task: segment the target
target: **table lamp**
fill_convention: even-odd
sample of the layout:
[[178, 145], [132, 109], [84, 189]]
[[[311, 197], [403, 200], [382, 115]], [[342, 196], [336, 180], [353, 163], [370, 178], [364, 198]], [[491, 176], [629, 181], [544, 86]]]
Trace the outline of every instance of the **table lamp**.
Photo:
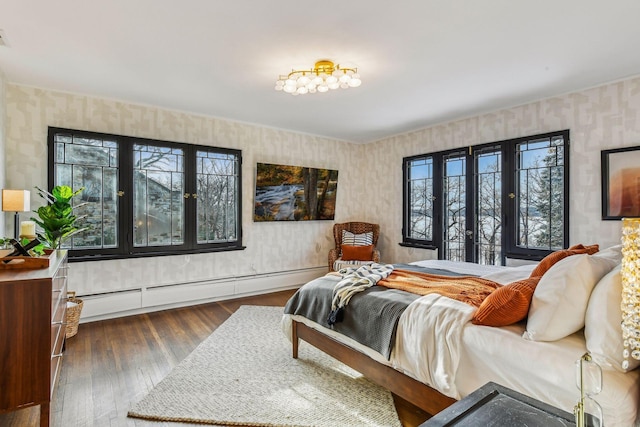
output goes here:
[[622, 333], [624, 346], [622, 368], [626, 370], [629, 366], [629, 358], [640, 360], [640, 218], [623, 218], [622, 231], [622, 256], [621, 269], [622, 293], [622, 301], [621, 305], [622, 313]]
[[26, 190], [18, 190], [2, 189], [2, 211], [7, 212], [15, 212], [14, 221], [14, 235], [15, 239], [19, 239], [19, 227], [20, 223], [19, 218], [19, 212], [25, 212], [30, 210], [30, 191]]

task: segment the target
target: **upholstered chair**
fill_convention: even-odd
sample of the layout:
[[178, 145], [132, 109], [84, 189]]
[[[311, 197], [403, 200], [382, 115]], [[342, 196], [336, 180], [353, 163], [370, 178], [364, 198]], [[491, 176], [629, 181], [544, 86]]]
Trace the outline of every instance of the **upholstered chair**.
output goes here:
[[[336, 271], [336, 265], [343, 266], [357, 266], [374, 262], [380, 262], [380, 252], [376, 248], [380, 230], [379, 224], [375, 224], [363, 222], [349, 222], [345, 223], [335, 223], [333, 229], [335, 248], [329, 251], [328, 260], [329, 271]], [[356, 238], [357, 242], [349, 241], [344, 242], [351, 246], [369, 246], [359, 238], [370, 238], [370, 244], [373, 246], [371, 256], [363, 257], [368, 259], [354, 259], [342, 260], [343, 233], [350, 239]], [[354, 257], [344, 257], [348, 259]]]

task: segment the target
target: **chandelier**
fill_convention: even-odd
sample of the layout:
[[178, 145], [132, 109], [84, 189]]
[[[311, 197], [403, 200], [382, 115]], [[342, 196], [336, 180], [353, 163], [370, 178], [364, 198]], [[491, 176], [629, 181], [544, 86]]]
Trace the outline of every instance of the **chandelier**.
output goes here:
[[315, 63], [313, 68], [306, 70], [293, 70], [286, 76], [280, 75], [276, 83], [275, 90], [289, 93], [295, 96], [309, 93], [326, 92], [331, 89], [357, 87], [361, 85], [361, 80], [356, 68], [352, 68], [342, 67], [328, 60], [320, 60]]

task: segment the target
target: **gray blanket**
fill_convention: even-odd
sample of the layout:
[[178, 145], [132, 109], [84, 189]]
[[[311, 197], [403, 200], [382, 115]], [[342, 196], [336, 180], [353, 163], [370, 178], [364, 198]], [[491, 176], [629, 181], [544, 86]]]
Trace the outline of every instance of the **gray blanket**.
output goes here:
[[[328, 327], [378, 352], [389, 360], [393, 346], [399, 317], [409, 304], [421, 296], [419, 295], [379, 286], [374, 286], [356, 295], [351, 299], [347, 308], [344, 312], [344, 319], [330, 327], [327, 322], [327, 318], [331, 310], [332, 295], [334, 286], [341, 280], [340, 276], [327, 275], [313, 280], [302, 287], [290, 298], [284, 309], [284, 313], [302, 316], [323, 326]], [[429, 269], [397, 263], [394, 267], [402, 269], [442, 275], [459, 276], [461, 274], [439, 269]]]

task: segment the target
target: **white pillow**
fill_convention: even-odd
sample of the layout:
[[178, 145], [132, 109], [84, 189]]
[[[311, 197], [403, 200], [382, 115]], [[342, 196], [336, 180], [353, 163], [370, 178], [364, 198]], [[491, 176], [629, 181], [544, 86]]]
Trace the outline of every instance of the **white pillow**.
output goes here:
[[355, 234], [345, 230], [342, 230], [342, 245], [359, 246], [367, 246], [373, 244], [373, 232], [368, 232], [360, 234]]
[[595, 253], [593, 256], [607, 258], [614, 260], [618, 265], [622, 259], [622, 244], [618, 245], [612, 246]]
[[585, 314], [590, 295], [593, 289], [603, 276], [613, 269], [615, 262], [609, 258], [597, 257], [586, 254], [580, 254], [567, 257], [553, 265], [542, 277], [535, 290], [530, 307], [526, 330], [522, 337], [532, 341], [555, 341], [574, 333], [585, 326]]
[[622, 298], [621, 268], [619, 264], [597, 284], [591, 295], [585, 317], [585, 333], [586, 345], [593, 358], [603, 369], [616, 370], [624, 372], [632, 370], [640, 366], [640, 361], [629, 358], [629, 366], [627, 370], [622, 369], [623, 354], [623, 342], [621, 325], [622, 319], [621, 302]]

